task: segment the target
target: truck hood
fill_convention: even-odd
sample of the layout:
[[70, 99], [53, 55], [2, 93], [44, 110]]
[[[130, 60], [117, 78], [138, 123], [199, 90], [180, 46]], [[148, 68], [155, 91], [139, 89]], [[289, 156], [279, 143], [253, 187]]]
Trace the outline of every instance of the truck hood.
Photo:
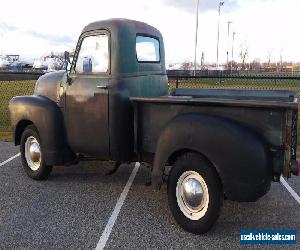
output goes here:
[[60, 84], [65, 73], [64, 69], [60, 71], [48, 73], [42, 76], [37, 80], [34, 93], [36, 95], [46, 96], [47, 97], [55, 102], [59, 102], [59, 98]]

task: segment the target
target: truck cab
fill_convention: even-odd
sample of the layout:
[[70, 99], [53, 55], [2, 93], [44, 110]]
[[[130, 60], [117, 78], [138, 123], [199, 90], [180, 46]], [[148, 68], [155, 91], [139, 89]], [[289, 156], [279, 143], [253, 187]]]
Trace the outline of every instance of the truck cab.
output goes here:
[[[100, 157], [104, 159], [112, 159], [122, 161], [129, 161], [133, 156], [133, 122], [132, 111], [129, 102], [129, 96], [158, 96], [167, 95], [168, 91], [165, 64], [163, 39], [161, 33], [156, 29], [142, 22], [118, 19], [96, 22], [88, 25], [84, 28], [79, 38], [70, 70], [67, 78], [65, 72], [56, 73], [59, 77], [57, 82], [52, 75], [46, 75], [40, 78], [36, 85], [35, 94], [46, 96], [57, 103], [63, 113], [66, 133], [71, 150], [84, 155]], [[52, 89], [44, 90], [52, 84]]]

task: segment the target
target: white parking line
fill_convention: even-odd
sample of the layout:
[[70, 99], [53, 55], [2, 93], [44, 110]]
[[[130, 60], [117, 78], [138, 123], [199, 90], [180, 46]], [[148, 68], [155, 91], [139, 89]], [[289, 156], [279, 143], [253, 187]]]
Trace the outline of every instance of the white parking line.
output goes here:
[[299, 205], [300, 203], [300, 199], [299, 195], [295, 192], [285, 180], [281, 175], [280, 180], [281, 184], [286, 188], [291, 195], [298, 203]]
[[5, 161], [4, 161], [0, 163], [0, 167], [11, 161], [16, 158], [20, 156], [20, 153], [17, 154], [11, 157]]
[[105, 228], [98, 243], [96, 247], [96, 250], [103, 250], [109, 237], [111, 233], [113, 227], [116, 221], [122, 206], [124, 202], [132, 184], [140, 166], [140, 163], [136, 162], [135, 166], [123, 190], [119, 198], [113, 211]]

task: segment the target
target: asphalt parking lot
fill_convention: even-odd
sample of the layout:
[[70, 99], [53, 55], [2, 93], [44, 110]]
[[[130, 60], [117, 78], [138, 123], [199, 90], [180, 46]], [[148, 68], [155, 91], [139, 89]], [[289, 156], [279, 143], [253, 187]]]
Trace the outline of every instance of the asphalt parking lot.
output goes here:
[[[124, 165], [112, 176], [104, 176], [112, 167], [112, 163], [98, 162], [85, 162], [75, 166], [65, 167], [55, 167], [49, 179], [45, 181], [35, 181], [27, 177], [23, 171], [19, 156], [0, 166], [0, 249], [23, 248], [72, 249], [83, 248], [95, 248], [100, 239], [115, 208], [117, 202], [135, 165]], [[205, 235], [197, 236], [186, 232], [179, 227], [173, 219], [168, 207], [167, 200], [166, 185], [159, 191], [153, 191], [151, 187], [145, 185], [148, 174], [146, 169], [141, 166], [138, 171], [118, 216], [105, 244], [105, 248], [129, 248], [133, 249], [154, 248], [174, 248], [178, 249], [193, 248], [215, 249], [234, 248], [245, 248], [239, 244], [239, 234], [241, 229], [296, 229], [298, 233], [297, 238], [297, 245], [284, 246], [291, 249], [300, 247], [300, 205], [280, 183], [274, 183], [269, 193], [258, 201], [254, 203], [241, 203], [225, 201], [221, 215], [214, 229]], [[18, 149], [10, 143], [0, 142], [0, 164], [18, 153]], [[300, 177], [294, 177], [287, 183], [300, 195]], [[272, 248], [283, 246], [268, 246]]]

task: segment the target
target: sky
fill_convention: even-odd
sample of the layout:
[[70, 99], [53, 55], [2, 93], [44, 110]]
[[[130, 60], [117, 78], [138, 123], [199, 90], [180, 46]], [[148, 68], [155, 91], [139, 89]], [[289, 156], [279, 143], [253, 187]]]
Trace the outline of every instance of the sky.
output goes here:
[[[118, 0], [87, 0], [83, 1], [55, 0], [44, 2], [32, 0], [16, 0], [1, 2], [0, 25], [0, 54], [19, 54], [24, 58], [37, 58], [52, 51], [59, 52], [66, 50], [72, 50], [76, 45], [79, 34], [85, 25], [94, 21], [112, 18], [127, 18], [145, 22], [159, 29], [162, 33], [164, 38], [167, 64], [194, 61], [196, 10], [197, 0], [128, 0], [124, 1]], [[300, 0], [224, 0], [225, 4], [221, 7], [220, 24], [219, 61], [222, 63], [226, 62], [226, 53], [228, 49], [231, 60], [232, 32], [236, 32], [234, 44], [234, 60], [240, 61], [239, 54], [242, 48], [248, 48], [249, 55], [247, 59], [248, 62], [254, 60], [267, 61], [270, 55], [271, 61], [279, 61], [281, 54], [284, 61], [300, 61], [300, 36], [297, 23], [300, 7]], [[199, 20], [197, 57], [199, 62], [203, 51], [205, 63], [215, 63], [217, 55], [218, 5], [219, 0], [199, 0]], [[233, 22], [230, 26], [230, 34], [228, 38], [228, 21]]]

